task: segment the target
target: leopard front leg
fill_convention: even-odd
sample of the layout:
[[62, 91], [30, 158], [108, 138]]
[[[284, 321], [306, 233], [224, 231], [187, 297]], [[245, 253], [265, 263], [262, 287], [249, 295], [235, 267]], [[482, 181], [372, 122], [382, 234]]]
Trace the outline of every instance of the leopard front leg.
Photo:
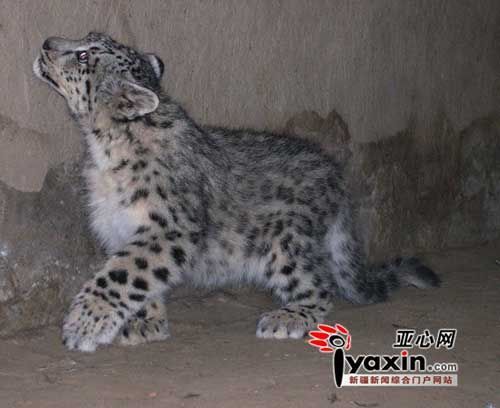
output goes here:
[[101, 271], [96, 274], [94, 278], [88, 281], [72, 303], [63, 325], [63, 342], [69, 349], [90, 352], [94, 351], [101, 344], [110, 344], [120, 332], [125, 324], [151, 301], [165, 294], [171, 287], [180, 283], [182, 279], [181, 271], [186, 259], [184, 249], [179, 245], [168, 247], [155, 241], [143, 239], [135, 241], [111, 257]]

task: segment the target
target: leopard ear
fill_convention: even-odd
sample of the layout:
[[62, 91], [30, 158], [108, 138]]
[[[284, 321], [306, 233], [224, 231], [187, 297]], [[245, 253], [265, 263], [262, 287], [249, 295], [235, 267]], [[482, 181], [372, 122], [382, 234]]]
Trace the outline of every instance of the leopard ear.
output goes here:
[[117, 92], [114, 94], [113, 107], [113, 116], [129, 119], [129, 120], [143, 116], [156, 110], [159, 104], [159, 98], [154, 92], [144, 87], [140, 86], [128, 81], [122, 81], [119, 85]]
[[164, 64], [162, 60], [159, 57], [154, 54], [146, 54], [146, 58], [147, 58], [155, 73], [157, 79], [160, 80], [162, 77], [164, 73]]

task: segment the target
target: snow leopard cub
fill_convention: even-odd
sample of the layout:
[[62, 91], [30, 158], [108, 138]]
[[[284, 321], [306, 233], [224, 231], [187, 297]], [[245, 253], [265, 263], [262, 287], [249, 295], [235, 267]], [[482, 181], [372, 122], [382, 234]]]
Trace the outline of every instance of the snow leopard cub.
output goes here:
[[87, 184], [92, 228], [110, 256], [103, 268], [87, 282], [72, 303], [63, 325], [63, 340], [69, 349], [93, 351], [101, 344], [108, 344], [119, 338], [124, 345], [163, 339], [169, 335], [163, 298], [176, 286], [186, 283], [207, 287], [245, 282], [257, 284], [272, 291], [282, 304], [279, 309], [262, 314], [257, 325], [257, 336], [265, 338], [301, 338], [326, 316], [334, 296], [341, 296], [353, 302], [368, 303], [384, 300], [391, 291], [403, 285], [425, 287], [439, 285], [438, 277], [416, 259], [399, 259], [378, 267], [367, 265], [355, 235], [350, 200], [339, 167], [313, 144], [267, 132], [200, 127], [160, 86], [163, 64], [157, 56], [140, 52], [119, 43], [104, 34], [91, 33], [81, 40], [50, 38], [45, 41], [34, 65], [34, 73], [66, 99], [71, 115], [81, 128], [90, 155], [84, 171]]

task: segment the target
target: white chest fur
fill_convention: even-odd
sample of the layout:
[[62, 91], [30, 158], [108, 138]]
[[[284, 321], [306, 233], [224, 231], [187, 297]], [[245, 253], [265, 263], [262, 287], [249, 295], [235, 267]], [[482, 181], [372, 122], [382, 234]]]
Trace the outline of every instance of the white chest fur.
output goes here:
[[106, 155], [103, 148], [94, 141], [89, 139], [90, 159], [93, 165], [88, 167], [84, 174], [86, 178], [88, 191], [88, 204], [90, 208], [91, 227], [108, 253], [116, 252], [124, 247], [131, 239], [133, 235], [142, 221], [141, 209], [127, 207], [123, 205], [124, 195], [118, 190], [125, 181], [118, 178], [112, 171], [113, 163]]

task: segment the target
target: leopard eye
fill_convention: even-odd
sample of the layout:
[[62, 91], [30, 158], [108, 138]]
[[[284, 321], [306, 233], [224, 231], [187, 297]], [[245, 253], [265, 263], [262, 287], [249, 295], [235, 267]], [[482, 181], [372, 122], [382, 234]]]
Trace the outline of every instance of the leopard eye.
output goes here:
[[75, 53], [77, 54], [76, 55], [79, 63], [83, 64], [88, 62], [88, 52], [86, 51], [79, 51]]

